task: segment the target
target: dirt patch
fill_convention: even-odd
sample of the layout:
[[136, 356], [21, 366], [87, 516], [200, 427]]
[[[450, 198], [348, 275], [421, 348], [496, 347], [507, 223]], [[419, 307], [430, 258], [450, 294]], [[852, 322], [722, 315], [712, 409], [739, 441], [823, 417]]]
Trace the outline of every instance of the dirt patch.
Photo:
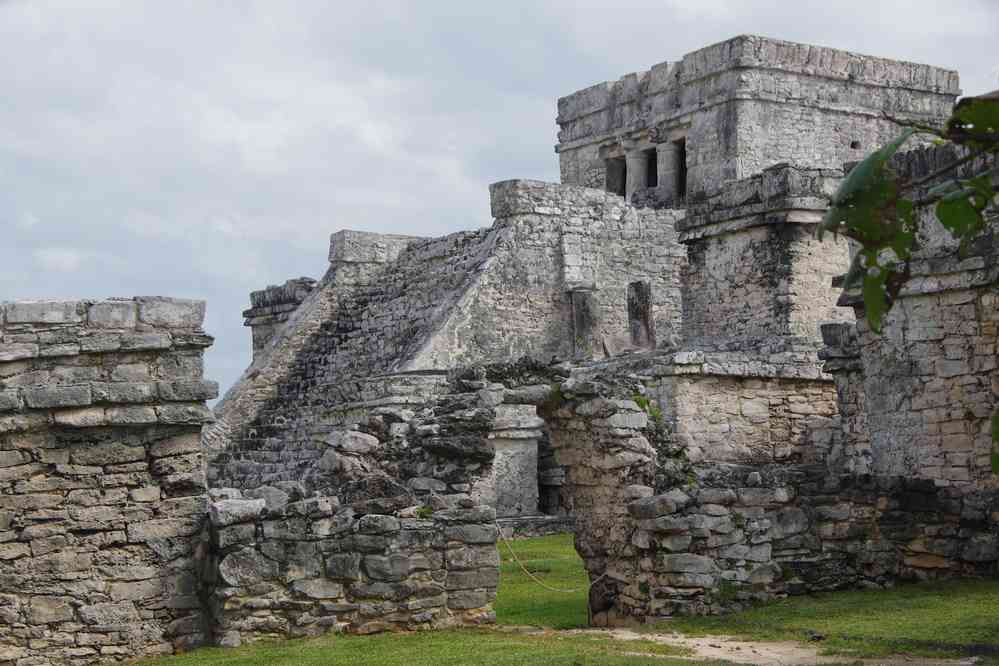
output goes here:
[[933, 659], [900, 655], [882, 658], [858, 660], [847, 656], [832, 656], [819, 654], [821, 647], [792, 642], [762, 642], [741, 640], [722, 636], [696, 638], [673, 634], [647, 634], [624, 629], [600, 630], [584, 629], [565, 632], [607, 636], [621, 641], [644, 640], [685, 648], [691, 652], [690, 660], [723, 660], [759, 666], [815, 666], [823, 664], [859, 663], [868, 666], [968, 666], [977, 663], [977, 659]]

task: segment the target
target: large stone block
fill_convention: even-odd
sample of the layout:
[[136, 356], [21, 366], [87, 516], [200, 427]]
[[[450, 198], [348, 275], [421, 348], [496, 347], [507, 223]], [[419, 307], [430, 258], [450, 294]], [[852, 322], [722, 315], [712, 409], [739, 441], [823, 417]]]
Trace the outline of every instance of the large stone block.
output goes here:
[[37, 344], [31, 343], [0, 343], [0, 362], [10, 362], [25, 359], [36, 358], [39, 354], [39, 348]]
[[48, 624], [62, 622], [72, 622], [75, 618], [74, 610], [69, 598], [50, 596], [33, 596], [28, 606], [28, 620], [33, 624]]
[[7, 390], [0, 390], [0, 412], [11, 411], [15, 411], [20, 409], [22, 404], [19, 392], [17, 390], [9, 389]]
[[249, 522], [253, 522], [262, 515], [266, 507], [266, 501], [262, 499], [232, 499], [213, 502], [209, 505], [209, 515], [213, 524], [220, 527]]
[[85, 309], [83, 304], [77, 301], [21, 301], [5, 305], [7, 324], [78, 324], [84, 322]]
[[90, 386], [74, 386], [29, 387], [24, 390], [24, 399], [28, 406], [35, 409], [44, 409], [60, 407], [68, 407], [85, 406], [92, 403], [92, 394]]
[[133, 301], [120, 301], [111, 300], [92, 303], [88, 310], [88, 323], [92, 328], [115, 329], [134, 329], [137, 322], [137, 304]]
[[250, 547], [245, 547], [226, 556], [219, 564], [219, 573], [223, 581], [230, 586], [239, 587], [251, 585], [276, 578], [279, 572], [278, 563], [265, 557], [258, 551]]
[[205, 314], [205, 302], [198, 300], [177, 299], [161, 297], [141, 297], [136, 299], [139, 307], [139, 320], [144, 323], [159, 327], [189, 329], [197, 329], [202, 326]]

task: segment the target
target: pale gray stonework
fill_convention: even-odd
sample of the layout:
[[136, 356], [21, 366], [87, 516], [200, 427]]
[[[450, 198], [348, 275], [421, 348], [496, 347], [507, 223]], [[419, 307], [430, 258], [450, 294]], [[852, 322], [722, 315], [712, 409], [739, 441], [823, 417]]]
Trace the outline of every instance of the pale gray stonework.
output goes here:
[[[615, 625], [689, 613], [724, 612], [783, 595], [958, 575], [995, 575], [999, 558], [999, 485], [990, 467], [988, 423], [999, 392], [994, 228], [962, 259], [931, 217], [921, 220], [922, 255], [880, 338], [865, 327], [860, 300], [831, 286], [849, 262], [844, 240], [813, 235], [845, 167], [897, 132], [883, 112], [937, 123], [947, 117], [958, 91], [955, 72], [745, 35], [558, 100], [560, 184], [511, 179], [491, 186], [492, 226], [433, 239], [342, 230], [331, 236], [328, 271], [318, 280], [296, 278], [251, 294], [252, 364], [202, 427], [215, 386], [201, 379], [203, 304], [162, 298], [4, 304], [0, 324], [0, 485], [0, 656], [16, 666], [123, 659], [210, 643], [225, 646], [334, 631], [357, 633], [491, 623], [499, 573], [497, 537], [571, 528], [592, 582], [588, 604], [594, 625]], [[896, 158], [895, 167], [912, 178], [929, 173], [954, 155], [923, 148]]]

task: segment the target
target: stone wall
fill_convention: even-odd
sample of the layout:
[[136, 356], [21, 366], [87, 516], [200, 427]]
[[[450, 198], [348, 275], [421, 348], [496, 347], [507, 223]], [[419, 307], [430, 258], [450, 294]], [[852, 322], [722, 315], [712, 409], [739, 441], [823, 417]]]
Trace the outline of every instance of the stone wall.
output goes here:
[[824, 465], [764, 465], [744, 466], [709, 463], [694, 466], [696, 480], [681, 488], [636, 500], [627, 506], [635, 526], [629, 537], [634, 551], [615, 567], [628, 582], [600, 619], [609, 624], [673, 615], [727, 612], [781, 596], [858, 586], [875, 587], [890, 585], [896, 581], [954, 576], [993, 576], [999, 572], [999, 492], [940, 488], [931, 481], [894, 477], [831, 475]]
[[211, 632], [201, 606], [200, 568], [207, 555], [204, 525], [207, 498], [199, 432], [211, 415], [203, 402], [217, 395], [217, 384], [202, 379], [202, 353], [213, 341], [201, 330], [205, 303], [159, 298], [100, 301], [33, 301], [0, 304], [0, 643], [0, 661], [13, 664], [79, 664], [167, 653], [203, 644]]
[[[953, 240], [929, 213], [920, 220], [920, 247], [911, 265], [912, 276], [885, 318], [882, 334], [873, 333], [864, 318], [863, 304], [857, 293], [844, 293], [840, 304], [853, 307], [857, 314], [856, 326], [825, 327], [827, 369], [836, 375], [843, 415], [842, 463], [854, 471], [929, 479], [940, 485], [996, 486], [998, 478], [992, 468], [991, 416], [999, 399], [999, 367], [995, 356], [999, 323], [995, 286], [999, 279], [995, 222], [971, 246], [966, 256], [960, 256]], [[936, 170], [940, 164], [956, 157], [952, 148], [944, 147], [899, 154], [892, 165], [903, 175], [914, 179]], [[980, 164], [965, 165], [966, 172], [981, 168]]]
[[[897, 135], [897, 127], [882, 117], [883, 112], [933, 123], [945, 120], [959, 90], [957, 73], [949, 70], [753, 36], [740, 36], [685, 55], [681, 61], [660, 63], [647, 71], [629, 74], [614, 82], [600, 83], [558, 100], [559, 152], [562, 182], [600, 188], [607, 186], [606, 159], [628, 159], [628, 170], [643, 169], [645, 151], [652, 151], [658, 164], [659, 183], [655, 190], [666, 201], [713, 193], [727, 181], [745, 178], [782, 161], [834, 169], [849, 160], [859, 158]], [[675, 192], [675, 140], [685, 138], [687, 193]], [[629, 175], [629, 197], [646, 183]]]
[[[507, 181], [491, 186], [492, 208], [497, 224], [514, 232], [509, 242], [496, 250], [496, 266], [487, 273], [480, 293], [481, 306], [475, 314], [505, 341], [497, 344], [503, 355], [475, 355], [470, 362], [501, 362], [529, 355], [543, 360], [572, 358], [585, 359], [618, 353], [624, 349], [666, 347], [676, 344], [680, 332], [681, 302], [680, 281], [686, 255], [678, 241], [675, 227], [682, 211], [638, 209], [626, 204], [621, 197], [598, 190], [530, 181]], [[649, 286], [648, 337], [635, 336], [632, 322], [635, 313], [629, 311], [629, 286], [637, 282]], [[526, 331], [547, 342], [540, 348], [519, 342], [511, 347]], [[514, 312], [493, 306], [505, 299], [519, 303]]]
[[[708, 460], [733, 463], [813, 462], [824, 454], [838, 425], [835, 389], [828, 381], [819, 378], [803, 379], [768, 376], [753, 377], [742, 374], [727, 374], [720, 368], [694, 374], [669, 374], [667, 369], [654, 386], [678, 446], [682, 446], [691, 461]], [[689, 363], [670, 370], [691, 371]]]
[[[301, 304], [217, 410], [220, 421], [206, 433], [212, 479], [244, 489], [266, 482], [272, 467], [283, 480], [303, 480], [322, 452], [314, 442], [325, 437], [333, 426], [354, 425], [335, 417], [348, 406], [376, 398], [365, 389], [367, 378], [400, 371], [418, 373], [529, 356], [542, 359], [597, 356], [671, 345], [678, 336], [680, 312], [679, 280], [684, 254], [676, 241], [675, 212], [633, 209], [616, 196], [596, 190], [526, 181], [511, 181], [493, 186], [494, 227], [430, 240], [342, 231], [334, 236], [331, 271]], [[358, 422], [367, 418], [364, 406], [356, 409]]]
[[250, 293], [251, 307], [243, 312], [245, 326], [251, 327], [253, 359], [266, 348], [268, 343], [288, 319], [291, 313], [301, 304], [316, 285], [316, 280], [304, 277], [286, 281], [283, 285], [271, 285], [265, 289]]
[[232, 646], [263, 640], [312, 636], [332, 631], [364, 634], [396, 629], [412, 630], [487, 623], [496, 619], [491, 609], [499, 577], [495, 512], [487, 507], [474, 507], [470, 501], [451, 509], [435, 511], [418, 505], [384, 515], [387, 506], [341, 506], [335, 497], [318, 497], [278, 502], [274, 494], [256, 499], [240, 499], [238, 490], [213, 491], [219, 499], [210, 506], [216, 577], [211, 604], [219, 645]]
[[820, 243], [813, 234], [840, 179], [842, 172], [780, 165], [745, 180], [730, 183], [716, 195], [691, 208], [678, 225], [683, 243], [687, 246], [688, 260], [683, 282], [683, 342], [686, 347], [713, 349], [738, 349], [761, 350], [781, 338], [787, 343], [819, 347], [819, 323], [850, 318], [850, 313], [836, 307], [836, 291], [830, 288], [831, 279], [849, 267], [849, 249], [845, 240], [828, 237]]

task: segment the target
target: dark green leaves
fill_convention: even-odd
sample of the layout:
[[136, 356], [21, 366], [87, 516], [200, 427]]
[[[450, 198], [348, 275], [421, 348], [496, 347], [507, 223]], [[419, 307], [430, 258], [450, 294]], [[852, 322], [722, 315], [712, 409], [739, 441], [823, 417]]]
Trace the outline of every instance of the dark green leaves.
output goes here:
[[986, 226], [985, 212], [992, 204], [996, 193], [991, 183], [990, 175], [986, 174], [966, 180], [954, 180], [944, 184], [949, 187], [938, 186], [929, 193], [942, 195], [936, 206], [935, 213], [941, 224], [950, 231], [953, 236], [960, 241], [959, 251], [962, 256], [966, 256], [969, 244]]
[[913, 203], [901, 197], [901, 186], [897, 174], [888, 167], [888, 161], [916, 131], [908, 128], [897, 139], [870, 155], [851, 170], [833, 197], [831, 207], [817, 230], [820, 240], [825, 230], [857, 240], [862, 246], [847, 277], [847, 287], [861, 283], [867, 321], [874, 331], [880, 332], [882, 320], [903, 281], [897, 278], [908, 272], [905, 264], [910, 258], [916, 241]]
[[[998, 91], [989, 95], [961, 99], [943, 131], [930, 126], [914, 124], [895, 140], [858, 163], [843, 181], [832, 199], [831, 207], [818, 228], [819, 239], [827, 231], [849, 237], [861, 245], [845, 279], [845, 289], [860, 288], [868, 322], [874, 332], [880, 332], [883, 318], [909, 276], [909, 262], [917, 243], [916, 211], [934, 203], [937, 219], [959, 242], [959, 255], [966, 256], [973, 240], [985, 229], [987, 217], [994, 212], [999, 199], [992, 183], [995, 175], [995, 158], [999, 153], [999, 95]], [[888, 165], [890, 159], [910, 137], [917, 132], [935, 137], [935, 143], [953, 142], [965, 146], [969, 152], [951, 164], [918, 180], [903, 183]], [[958, 166], [983, 163], [986, 167], [975, 177], [958, 178]], [[948, 175], [952, 176], [917, 199], [922, 187], [936, 179]]]
[[994, 147], [999, 139], [999, 95], [993, 93], [989, 95], [964, 98], [956, 106], [952, 117], [947, 124], [946, 136], [955, 142], [973, 148], [983, 148]]

